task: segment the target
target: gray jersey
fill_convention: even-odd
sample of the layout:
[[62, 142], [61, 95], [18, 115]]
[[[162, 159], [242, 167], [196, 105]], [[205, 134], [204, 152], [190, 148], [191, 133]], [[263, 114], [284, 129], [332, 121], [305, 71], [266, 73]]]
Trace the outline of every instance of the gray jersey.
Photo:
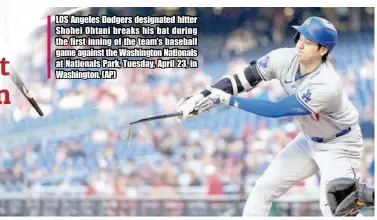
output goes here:
[[358, 124], [358, 119], [359, 115], [356, 109], [350, 101], [344, 90], [341, 79], [329, 61], [325, 62], [315, 70], [301, 78], [296, 80], [296, 76], [299, 66], [299, 62], [296, 56], [296, 48], [282, 48], [272, 51], [257, 61], [257, 68], [261, 76], [265, 80], [278, 79], [288, 95], [295, 95], [299, 102], [307, 108], [313, 114], [306, 116], [296, 116], [300, 123], [302, 130], [307, 136], [314, 137], [330, 137], [349, 127], [352, 127]]

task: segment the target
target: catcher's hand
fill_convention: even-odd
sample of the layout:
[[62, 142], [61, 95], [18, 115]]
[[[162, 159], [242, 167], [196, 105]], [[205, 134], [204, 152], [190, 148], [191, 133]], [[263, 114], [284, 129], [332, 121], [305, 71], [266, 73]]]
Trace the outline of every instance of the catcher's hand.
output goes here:
[[365, 206], [370, 205], [370, 199], [373, 198], [374, 193], [372, 193], [370, 189], [364, 184], [359, 183], [358, 179], [346, 178], [339, 178], [329, 182], [326, 191], [326, 196], [333, 216], [355, 216], [359, 213], [361, 208]]

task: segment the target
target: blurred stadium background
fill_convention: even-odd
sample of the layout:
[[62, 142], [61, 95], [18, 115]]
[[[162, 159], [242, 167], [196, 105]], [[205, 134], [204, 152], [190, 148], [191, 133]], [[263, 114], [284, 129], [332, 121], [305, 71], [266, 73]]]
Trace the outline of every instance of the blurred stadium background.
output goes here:
[[[178, 125], [174, 119], [143, 124], [131, 129], [126, 125], [131, 121], [147, 115], [174, 111], [175, 105], [180, 98], [193, 93], [218, 80], [223, 74], [233, 74], [242, 70], [253, 60], [275, 48], [283, 46], [294, 47], [292, 25], [302, 23], [308, 16], [323, 16], [332, 22], [340, 32], [339, 42], [330, 58], [344, 81], [345, 89], [360, 113], [360, 121], [365, 141], [365, 153], [361, 170], [363, 182], [374, 187], [374, 19], [375, 13], [374, 8], [87, 8], [74, 14], [81, 15], [162, 15], [185, 14], [199, 17], [199, 39], [200, 69], [123, 69], [118, 72], [118, 80], [47, 80], [46, 67], [46, 27], [42, 26], [34, 31], [28, 41], [29, 45], [20, 51], [21, 60], [17, 66], [29, 88], [33, 90], [46, 116], [41, 119], [16, 90], [12, 90], [12, 105], [0, 107], [0, 215], [56, 215], [73, 216], [77, 215], [184, 216], [240, 216], [247, 196], [254, 183], [281, 149], [300, 131], [296, 122], [290, 118], [270, 119], [229, 108], [220, 108]], [[320, 176], [314, 176], [294, 186], [290, 192], [274, 203], [271, 212], [272, 216], [288, 216], [297, 215], [316, 216], [321, 214], [318, 205], [319, 194], [318, 189]], [[270, 81], [243, 96], [277, 100], [284, 94], [278, 81]], [[46, 15], [65, 11], [70, 8], [56, 8], [47, 10], [41, 19], [45, 19]]]

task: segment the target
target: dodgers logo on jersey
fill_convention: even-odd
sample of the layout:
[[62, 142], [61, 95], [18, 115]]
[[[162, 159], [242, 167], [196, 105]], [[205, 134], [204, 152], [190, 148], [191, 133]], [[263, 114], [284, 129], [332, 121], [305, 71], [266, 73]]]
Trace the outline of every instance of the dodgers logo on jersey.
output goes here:
[[[309, 89], [305, 92], [307, 93], [302, 94], [301, 98], [305, 103], [309, 103], [312, 100], [311, 97], [312, 94], [310, 89]], [[314, 113], [309, 116], [315, 121], [319, 121], [320, 119], [320, 117], [318, 113]]]
[[269, 56], [264, 56], [266, 57], [262, 57], [259, 61], [258, 64], [260, 67], [267, 68], [268, 60], [269, 60]]
[[309, 88], [307, 91], [307, 92], [302, 95], [302, 97], [301, 97], [304, 102], [309, 103], [307, 102], [311, 101], [311, 94], [312, 94]]

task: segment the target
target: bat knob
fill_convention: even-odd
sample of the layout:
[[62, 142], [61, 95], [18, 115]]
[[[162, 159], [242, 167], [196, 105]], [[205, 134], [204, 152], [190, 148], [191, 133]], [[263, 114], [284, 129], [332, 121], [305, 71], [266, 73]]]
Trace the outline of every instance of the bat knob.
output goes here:
[[193, 115], [198, 115], [198, 111], [199, 110], [195, 109], [190, 113]]

